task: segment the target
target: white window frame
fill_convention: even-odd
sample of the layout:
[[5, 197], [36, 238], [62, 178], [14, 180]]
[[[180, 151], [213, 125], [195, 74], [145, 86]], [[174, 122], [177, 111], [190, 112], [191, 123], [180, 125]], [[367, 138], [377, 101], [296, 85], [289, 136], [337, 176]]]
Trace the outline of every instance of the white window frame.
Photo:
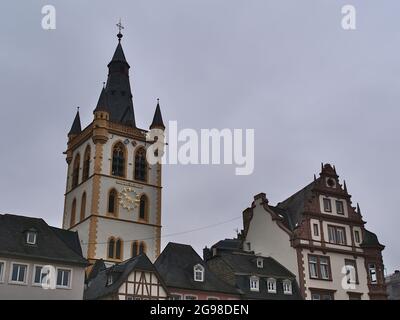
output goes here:
[[[179, 293], [171, 293], [170, 296], [172, 299], [170, 300], [184, 300], [184, 295]], [[178, 297], [181, 299], [173, 299], [173, 296]]]
[[[360, 244], [362, 242], [361, 239], [361, 234], [359, 230], [354, 230], [354, 239], [355, 243]], [[359, 236], [356, 236], [357, 235]]]
[[[36, 245], [37, 243], [37, 232], [33, 231], [27, 231], [26, 234], [26, 243], [30, 245]], [[29, 241], [29, 236], [32, 235], [33, 235], [33, 242], [31, 241]]]
[[0, 274], [0, 283], [4, 283], [5, 279], [4, 281], [5, 277], [6, 269], [6, 261], [0, 260], [0, 264], [4, 265], [3, 266], [2, 270]]
[[37, 283], [35, 282], [36, 270], [37, 267], [43, 268], [45, 266], [43, 265], [35, 264], [33, 265], [32, 280], [32, 286], [40, 286], [42, 285], [41, 281], [40, 283]]
[[[336, 212], [337, 214], [342, 216], [346, 214], [345, 213], [344, 205], [343, 201], [339, 200], [336, 200], [335, 202]], [[338, 204], [339, 202], [342, 210], [340, 213], [339, 210]]]
[[[12, 262], [11, 265], [10, 273], [9, 278], [9, 282], [10, 284], [23, 285], [27, 285], [28, 280], [29, 268], [29, 264], [17, 262]], [[23, 282], [19, 281], [16, 281], [12, 280], [13, 270], [15, 265], [21, 265], [26, 266], [26, 270]]]
[[[72, 288], [73, 270], [71, 268], [63, 267], [57, 267], [56, 270], [56, 288], [61, 289], [65, 289], [70, 290]], [[70, 272], [69, 282], [68, 286], [59, 285], [57, 284], [58, 280], [58, 272], [59, 270], [68, 271]]]
[[320, 235], [319, 228], [319, 224], [314, 222], [312, 225], [313, 225], [313, 234], [315, 237], [319, 237]]
[[[272, 278], [268, 278], [267, 281], [267, 289], [268, 293], [276, 293], [277, 291], [277, 283], [276, 279]], [[270, 288], [270, 283], [272, 286], [272, 288]]]
[[250, 291], [259, 292], [259, 277], [255, 276], [251, 276], [249, 280]]
[[262, 263], [264, 262], [263, 258], [258, 257], [256, 261], [257, 261], [257, 267], [259, 268], [263, 268], [264, 264]]
[[[377, 284], [378, 282], [377, 271], [376, 264], [374, 263], [369, 263], [368, 266], [368, 274], [370, 281], [371, 284]], [[373, 281], [373, 276], [376, 279], [374, 280]]]
[[219, 300], [221, 299], [215, 296], [207, 296], [207, 300]]
[[[194, 277], [194, 281], [199, 282], [204, 282], [204, 278], [205, 268], [200, 264], [198, 264], [193, 267]], [[200, 278], [197, 277], [198, 274], [200, 274]]]
[[[185, 294], [184, 296], [184, 300], [198, 300], [198, 296], [197, 295], [189, 294]], [[189, 297], [193, 298], [195, 299], [186, 299]]]
[[[322, 203], [323, 201], [323, 206], [324, 212], [331, 213], [332, 213], [332, 200], [330, 198], [324, 197]], [[325, 205], [325, 201], [327, 203], [329, 203], [329, 211], [328, 209]]]
[[287, 279], [283, 281], [283, 290], [284, 294], [288, 295], [292, 295], [293, 291], [292, 290], [292, 281], [291, 281]]

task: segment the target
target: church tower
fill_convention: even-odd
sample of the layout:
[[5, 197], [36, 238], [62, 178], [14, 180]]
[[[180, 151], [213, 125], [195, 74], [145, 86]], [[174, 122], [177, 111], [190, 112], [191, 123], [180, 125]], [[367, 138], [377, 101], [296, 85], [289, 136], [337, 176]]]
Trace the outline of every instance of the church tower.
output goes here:
[[[122, 36], [120, 27], [117, 46], [111, 61], [108, 65], [108, 78], [100, 93], [93, 120], [88, 126], [82, 129], [78, 110], [68, 137], [66, 160], [68, 165], [63, 223], [63, 229], [78, 231], [83, 252], [87, 259], [91, 262], [101, 259], [110, 264], [126, 260], [144, 251], [153, 263], [160, 253], [161, 221], [161, 164], [150, 165], [146, 160], [146, 151], [152, 142], [146, 141], [147, 130], [140, 129], [136, 125], [129, 75], [130, 67], [126, 59], [121, 43]], [[157, 103], [153, 121], [149, 128], [165, 129], [163, 122], [159, 103]]]

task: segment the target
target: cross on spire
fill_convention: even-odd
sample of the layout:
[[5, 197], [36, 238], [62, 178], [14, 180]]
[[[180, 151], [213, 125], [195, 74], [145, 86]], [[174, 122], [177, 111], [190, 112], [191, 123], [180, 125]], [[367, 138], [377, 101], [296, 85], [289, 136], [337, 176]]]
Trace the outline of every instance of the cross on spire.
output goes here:
[[117, 36], [119, 40], [120, 42], [121, 40], [121, 39], [123, 36], [121, 32], [124, 28], [123, 24], [122, 26], [121, 18], [120, 17], [119, 23], [116, 24], [117, 28], [118, 26], [119, 34], [118, 32]]

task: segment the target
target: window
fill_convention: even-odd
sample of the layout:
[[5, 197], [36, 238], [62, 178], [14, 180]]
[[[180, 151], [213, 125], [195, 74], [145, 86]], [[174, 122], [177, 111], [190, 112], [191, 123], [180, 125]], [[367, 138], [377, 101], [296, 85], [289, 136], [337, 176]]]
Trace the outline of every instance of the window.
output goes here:
[[82, 196], [81, 203], [80, 219], [81, 221], [85, 219], [86, 205], [86, 192], [84, 192]]
[[214, 297], [211, 296], [207, 297], [207, 300], [220, 300], [218, 297]]
[[284, 294], [291, 295], [292, 293], [292, 284], [290, 280], [284, 280], [283, 283], [283, 290]]
[[76, 199], [74, 199], [72, 203], [71, 213], [70, 218], [70, 227], [73, 227], [75, 225], [76, 217]]
[[26, 236], [26, 243], [30, 245], [35, 245], [37, 242], [37, 232], [33, 231], [27, 231]]
[[134, 257], [138, 256], [138, 242], [136, 241], [135, 240], [132, 244], [132, 257]]
[[361, 300], [362, 294], [363, 293], [349, 292], [348, 291], [349, 300]]
[[1, 261], [0, 262], [0, 283], [4, 281], [5, 267], [5, 262]]
[[141, 241], [143, 242], [140, 242], [139, 249], [139, 254], [146, 253], [146, 246], [145, 242]]
[[358, 278], [357, 265], [355, 260], [345, 259], [345, 266], [346, 270], [347, 284], [358, 284], [359, 282]]
[[359, 231], [357, 230], [355, 230], [354, 233], [355, 238], [355, 242], [359, 244], [361, 242], [360, 235]]
[[56, 282], [58, 287], [66, 288], [70, 288], [71, 274], [71, 270], [67, 269], [57, 269], [57, 282]]
[[336, 210], [337, 214], [342, 215], [344, 215], [344, 209], [343, 202], [339, 200], [336, 200]]
[[326, 291], [312, 290], [311, 292], [311, 296], [312, 300], [334, 300], [334, 297], [333, 292]]
[[377, 282], [376, 265], [374, 264], [368, 264], [368, 272], [370, 281], [372, 284], [376, 284]]
[[108, 242], [108, 258], [109, 258], [113, 259], [115, 256], [115, 242], [114, 238], [111, 238]]
[[11, 282], [25, 284], [26, 282], [26, 280], [28, 265], [22, 264], [13, 263], [12, 265]]
[[185, 300], [197, 300], [198, 299], [197, 296], [191, 295], [185, 295]]
[[194, 281], [201, 282], [205, 281], [204, 280], [204, 267], [202, 265], [198, 264], [194, 266]]
[[324, 198], [323, 201], [324, 207], [324, 211], [327, 212], [332, 212], [331, 200], [327, 198]]
[[317, 223], [314, 223], [313, 226], [313, 230], [314, 236], [318, 237], [319, 235], [319, 227]]
[[86, 181], [87, 180], [89, 176], [90, 162], [90, 146], [87, 146], [86, 150], [85, 150], [83, 166], [82, 181]]
[[259, 289], [259, 278], [254, 276], [252, 277], [250, 277], [250, 291], [257, 291], [258, 293]]
[[122, 242], [119, 238], [116, 242], [115, 257], [117, 259], [121, 259], [122, 243]]
[[43, 272], [43, 266], [35, 266], [34, 269], [34, 273], [33, 284], [37, 285], [41, 285], [43, 281], [44, 278], [46, 277], [47, 273]]
[[147, 220], [148, 202], [146, 195], [142, 195], [140, 198], [139, 213], [139, 218], [143, 220]]
[[108, 213], [110, 213], [114, 215], [117, 215], [117, 191], [114, 189], [113, 189], [109, 192], [108, 201]]
[[345, 232], [345, 228], [336, 226], [328, 226], [328, 230], [329, 242], [335, 244], [346, 245], [346, 239]]
[[144, 148], [140, 148], [136, 153], [135, 158], [135, 180], [144, 181], [148, 180], [147, 179], [147, 169], [146, 152]]
[[257, 258], [257, 267], [259, 268], [263, 268], [263, 259], [261, 258]]
[[180, 294], [174, 293], [170, 295], [170, 300], [182, 300], [182, 295]]
[[79, 172], [80, 160], [80, 156], [81, 155], [77, 154], [74, 161], [73, 165], [72, 182], [72, 188], [74, 188], [78, 185], [79, 181]]
[[310, 278], [314, 279], [327, 280], [331, 280], [331, 273], [330, 262], [328, 257], [322, 256], [309, 255], [308, 257], [309, 261], [309, 270]]
[[112, 166], [112, 175], [122, 177], [126, 176], [125, 175], [125, 148], [123, 144], [119, 142], [115, 145], [113, 149]]
[[113, 277], [111, 273], [107, 275], [107, 286], [109, 286], [113, 284]]
[[267, 289], [269, 293], [276, 293], [276, 280], [272, 278], [271, 278], [267, 280]]

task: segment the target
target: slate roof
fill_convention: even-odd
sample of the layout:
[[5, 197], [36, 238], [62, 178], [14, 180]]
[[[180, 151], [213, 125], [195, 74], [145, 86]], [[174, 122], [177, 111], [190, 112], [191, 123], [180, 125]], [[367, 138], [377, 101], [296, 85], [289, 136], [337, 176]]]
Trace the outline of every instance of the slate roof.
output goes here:
[[77, 111], [76, 115], [73, 122], [72, 126], [68, 134], [69, 135], [79, 134], [81, 131], [81, 124], [79, 111]]
[[239, 239], [223, 239], [225, 240], [221, 240], [212, 246], [211, 248], [216, 248], [219, 250], [241, 250], [243, 241]]
[[[0, 256], [10, 256], [25, 259], [50, 261], [87, 266], [87, 262], [83, 257], [77, 232], [68, 231], [49, 226], [43, 219], [6, 214], [0, 216]], [[26, 237], [25, 232], [29, 230], [35, 230], [37, 233], [37, 245], [28, 245], [25, 241]]]
[[158, 102], [156, 108], [155, 112], [152, 123], [151, 122], [150, 129], [156, 128], [160, 128], [165, 129], [165, 126], [163, 122], [161, 111], [159, 103]]
[[[221, 280], [209, 269], [207, 265], [190, 245], [174, 243], [169, 242], [156, 261], [155, 266], [168, 287], [183, 289], [234, 294], [239, 294], [237, 290], [233, 287]], [[203, 282], [194, 281], [194, 266], [198, 264], [203, 266], [205, 270]]]
[[[236, 285], [240, 290], [245, 299], [259, 299], [296, 300], [301, 298], [295, 275], [271, 257], [260, 257], [252, 253], [232, 251], [222, 251], [208, 261], [215, 259], [220, 260], [219, 264], [230, 270], [235, 274]], [[274, 278], [277, 282], [277, 293], [268, 293], [266, 282], [268, 278]], [[260, 278], [259, 286], [260, 288], [259, 292], [251, 291], [250, 288], [250, 276], [256, 276]], [[291, 280], [293, 295], [285, 295], [283, 292], [283, 280]], [[261, 268], [257, 267], [257, 258], [263, 258], [263, 267]]]
[[372, 232], [365, 229], [364, 228], [363, 235], [363, 241], [361, 244], [361, 246], [367, 247], [368, 246], [384, 246], [380, 244], [376, 234]]
[[[84, 299], [89, 300], [104, 298], [118, 292], [120, 287], [134, 270], [138, 270], [152, 272], [156, 273], [159, 276], [158, 272], [145, 253], [108, 268], [103, 268], [104, 262], [96, 262], [94, 269], [97, 274], [93, 278], [91, 273], [88, 278], [89, 280], [84, 295]], [[107, 280], [110, 273], [113, 278], [113, 283], [107, 287]], [[159, 277], [159, 278], [162, 283], [162, 279]]]
[[108, 66], [109, 71], [106, 85], [100, 96], [99, 100], [103, 105], [105, 100], [107, 100], [107, 106], [111, 122], [118, 123], [132, 127], [136, 127], [131, 88], [129, 77], [129, 69], [130, 67], [126, 60], [121, 43], [119, 42], [117, 46], [112, 59]]

